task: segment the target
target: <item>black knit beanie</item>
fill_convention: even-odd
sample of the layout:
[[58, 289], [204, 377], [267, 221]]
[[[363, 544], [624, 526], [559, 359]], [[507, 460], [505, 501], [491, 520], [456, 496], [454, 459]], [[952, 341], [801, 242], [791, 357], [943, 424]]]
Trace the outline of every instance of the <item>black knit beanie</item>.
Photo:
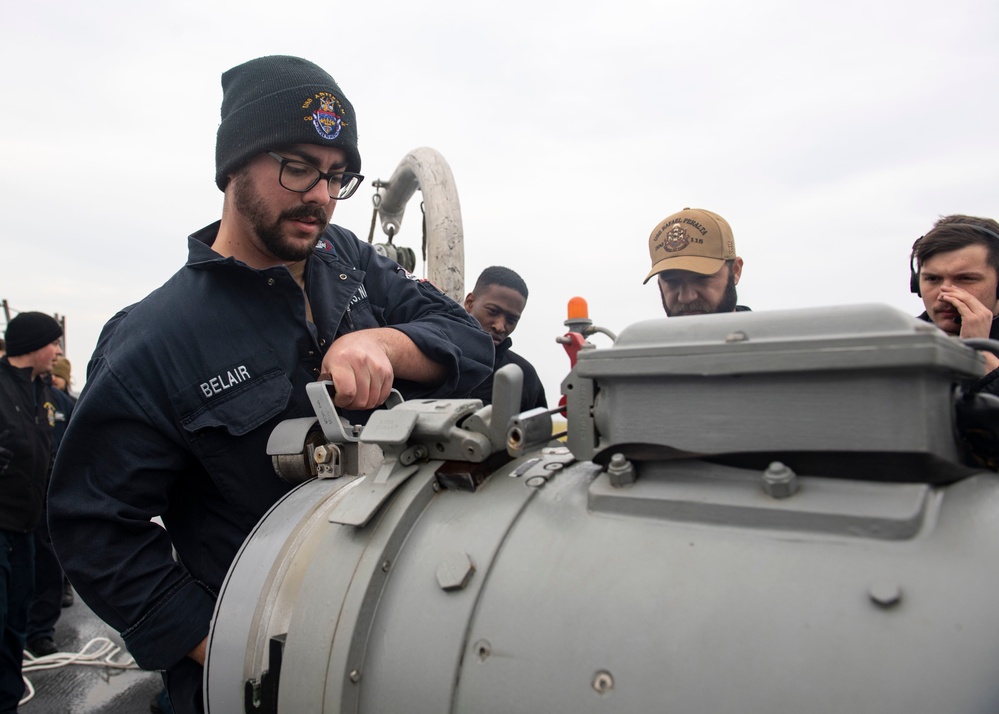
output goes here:
[[10, 320], [5, 331], [6, 351], [7, 355], [11, 357], [25, 355], [48, 345], [61, 337], [63, 333], [62, 328], [56, 320], [47, 314], [36, 312], [22, 312]]
[[223, 191], [228, 181], [228, 175], [265, 150], [301, 143], [339, 148], [347, 154], [347, 171], [360, 172], [361, 162], [357, 146], [357, 131], [354, 110], [332, 77], [321, 68], [306, 60], [290, 56], [269, 56], [252, 60], [226, 71], [222, 76], [223, 98], [216, 147], [216, 184]]

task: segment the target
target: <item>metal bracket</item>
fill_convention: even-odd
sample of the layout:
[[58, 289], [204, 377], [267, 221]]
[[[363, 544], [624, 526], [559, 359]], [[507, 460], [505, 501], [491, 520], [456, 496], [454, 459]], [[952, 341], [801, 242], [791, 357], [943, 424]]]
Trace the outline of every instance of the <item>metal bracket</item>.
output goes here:
[[325, 437], [332, 443], [341, 443], [358, 442], [359, 438], [347, 433], [344, 422], [339, 416], [333, 402], [333, 398], [335, 394], [332, 381], [324, 380], [307, 384], [306, 391], [317, 417]]
[[362, 527], [366, 525], [381, 506], [399, 486], [420, 469], [418, 465], [402, 465], [395, 455], [386, 454], [384, 463], [377, 474], [366, 476], [351, 492], [351, 498], [339, 500], [330, 512], [328, 519], [330, 523]]
[[[418, 470], [418, 465], [414, 465], [418, 451], [407, 446], [419, 416], [417, 412], [391, 408], [373, 412], [361, 432], [364, 442], [380, 446], [385, 457], [377, 473], [368, 475], [353, 489], [351, 498], [339, 501], [330, 512], [329, 522], [363, 527], [399, 486]], [[392, 408], [402, 403], [401, 395], [393, 389]], [[329, 407], [335, 416], [335, 411], [330, 400]], [[330, 392], [324, 389], [327, 398]], [[337, 415], [336, 422], [341, 423]]]

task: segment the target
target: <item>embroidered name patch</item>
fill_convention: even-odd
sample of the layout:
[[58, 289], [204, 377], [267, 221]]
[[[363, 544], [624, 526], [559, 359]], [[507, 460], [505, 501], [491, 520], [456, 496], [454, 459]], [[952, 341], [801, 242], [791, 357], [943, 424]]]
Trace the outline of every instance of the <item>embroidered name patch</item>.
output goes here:
[[368, 294], [363, 284], [358, 287], [356, 292], [354, 293], [350, 299], [349, 304], [351, 307], [363, 301], [367, 301]]
[[234, 386], [243, 382], [251, 378], [251, 374], [245, 365], [239, 365], [228, 370], [224, 373], [213, 376], [200, 383], [200, 388], [205, 397], [212, 397], [216, 395], [221, 394]]

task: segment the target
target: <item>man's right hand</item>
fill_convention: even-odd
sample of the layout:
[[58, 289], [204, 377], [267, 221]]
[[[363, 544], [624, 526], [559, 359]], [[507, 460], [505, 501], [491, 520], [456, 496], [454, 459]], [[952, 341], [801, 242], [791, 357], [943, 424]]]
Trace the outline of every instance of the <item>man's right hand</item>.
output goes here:
[[[940, 299], [950, 304], [958, 311], [960, 318], [960, 331], [959, 336], [963, 339], [975, 338], [986, 339], [990, 336], [993, 321], [996, 317], [990, 307], [984, 304], [969, 292], [956, 286], [943, 286], [940, 291]], [[990, 352], [983, 352], [986, 364], [986, 371], [991, 372], [999, 367], [999, 358]]]

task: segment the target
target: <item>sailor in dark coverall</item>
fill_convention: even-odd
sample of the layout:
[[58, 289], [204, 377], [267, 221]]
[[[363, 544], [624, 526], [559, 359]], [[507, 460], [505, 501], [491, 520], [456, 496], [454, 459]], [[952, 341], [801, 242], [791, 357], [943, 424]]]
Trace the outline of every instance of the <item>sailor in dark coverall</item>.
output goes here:
[[[177, 713], [203, 711], [201, 688], [206, 641], [217, 594], [238, 547], [258, 520], [290, 488], [276, 477], [264, 447], [273, 428], [284, 419], [314, 415], [304, 388], [325, 373], [334, 384], [338, 408], [365, 411], [383, 403], [394, 385], [407, 397], [464, 396], [490, 374], [493, 353], [489, 340], [462, 307], [337, 226], [327, 226], [338, 200], [349, 198], [361, 180], [355, 112], [333, 78], [318, 66], [299, 58], [278, 56], [255, 59], [222, 74], [223, 100], [216, 149], [216, 183], [225, 194], [221, 221], [190, 236], [188, 263], [157, 291], [112, 318], [100, 337], [80, 399], [58, 455], [50, 492], [50, 525], [55, 548], [77, 592], [100, 617], [121, 632], [131, 654], [143, 668], [163, 670], [171, 701]], [[161, 515], [166, 531], [150, 521]]]
[[[466, 297], [464, 302], [465, 308], [491, 337], [495, 348], [494, 372], [507, 364], [517, 364], [523, 370], [523, 389], [521, 401], [521, 412], [547, 405], [544, 388], [534, 367], [524, 358], [511, 350], [512, 341], [510, 337], [519, 322], [528, 298], [528, 288], [521, 276], [511, 269], [500, 266], [491, 266], [481, 273], [472, 291]], [[481, 399], [484, 405], [492, 404], [493, 375], [472, 391], [471, 397]]]
[[6, 353], [0, 360], [0, 635], [0, 713], [15, 712], [24, 691], [21, 667], [34, 580], [34, 532], [42, 516], [44, 495], [51, 462], [53, 430], [56, 410], [53, 393], [43, 377], [50, 372], [56, 359], [62, 352], [59, 341], [63, 330], [55, 319], [40, 312], [24, 312], [13, 318], [7, 326], [5, 335]]

